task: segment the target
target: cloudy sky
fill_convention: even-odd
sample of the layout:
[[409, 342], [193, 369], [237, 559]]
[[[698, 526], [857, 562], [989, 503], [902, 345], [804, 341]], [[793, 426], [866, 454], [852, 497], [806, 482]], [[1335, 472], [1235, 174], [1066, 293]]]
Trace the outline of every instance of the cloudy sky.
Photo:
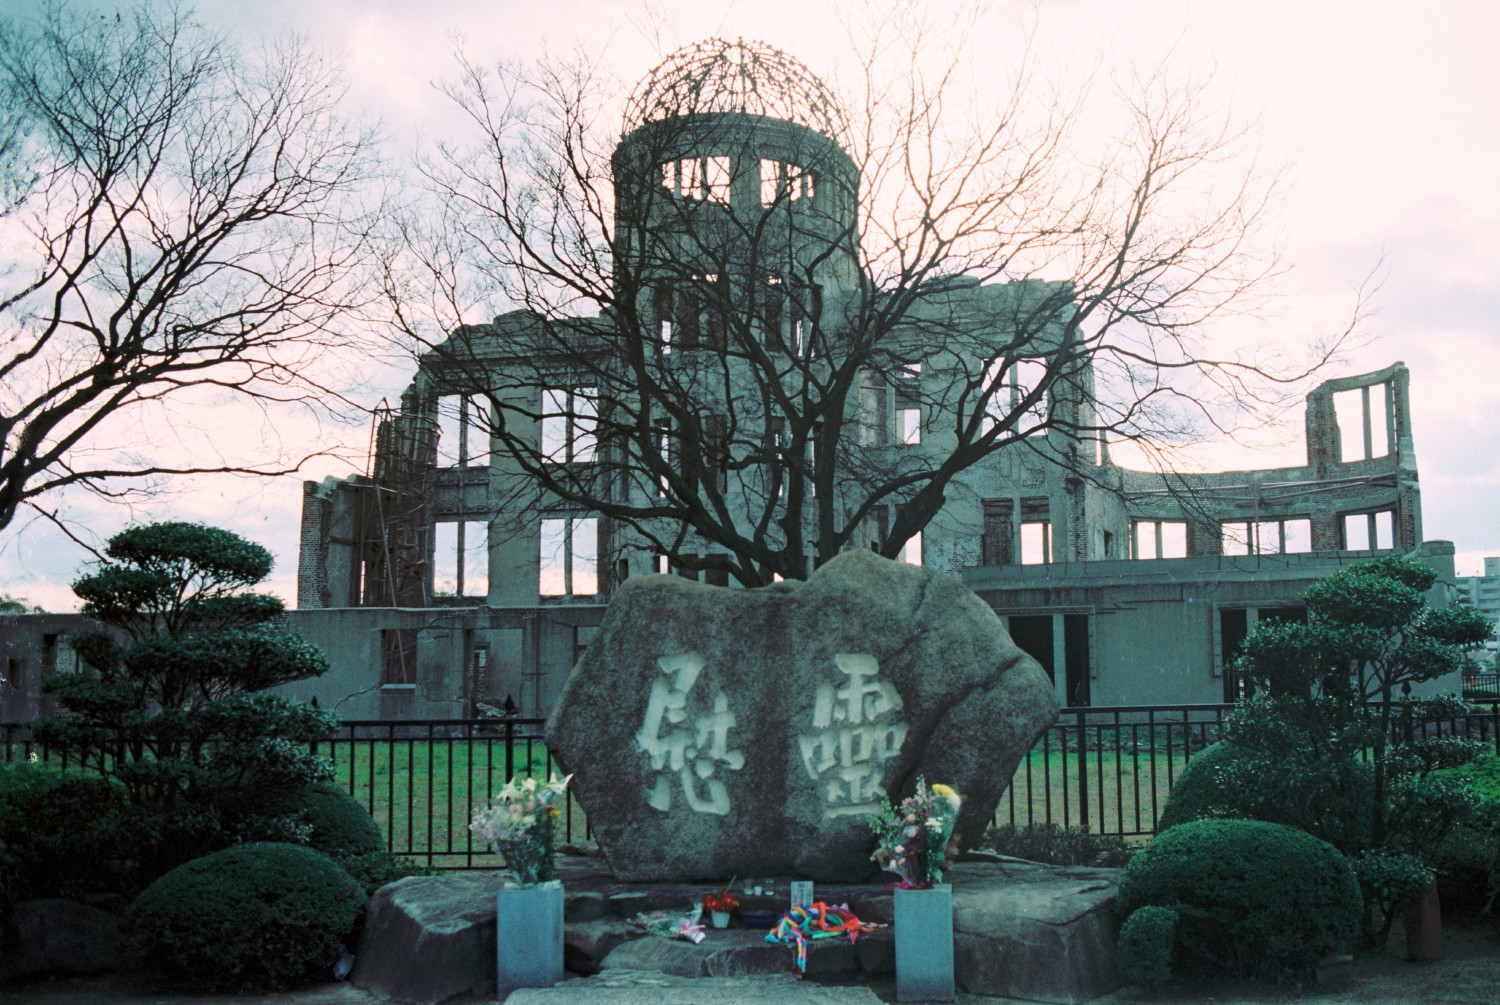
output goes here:
[[[1422, 485], [1425, 537], [1456, 542], [1460, 574], [1479, 571], [1483, 555], [1500, 555], [1500, 257], [1500, 119], [1494, 104], [1500, 81], [1492, 40], [1500, 35], [1500, 5], [1482, 1], [1268, 0], [1253, 5], [1196, 0], [1042, 0], [1034, 4], [996, 4], [972, 41], [995, 69], [1018, 57], [1027, 26], [1035, 26], [1034, 51], [1050, 73], [1090, 74], [1103, 85], [1164, 60], [1214, 74], [1214, 97], [1255, 128], [1261, 163], [1291, 168], [1280, 207], [1281, 247], [1291, 268], [1262, 317], [1224, 334], [1296, 347], [1342, 326], [1360, 285], [1373, 273], [1379, 284], [1359, 347], [1331, 376], [1372, 370], [1402, 359], [1411, 370], [1414, 435]], [[760, 39], [789, 52], [830, 82], [846, 78], [838, 8], [821, 0], [615, 2], [606, 0], [278, 0], [199, 0], [201, 20], [247, 43], [284, 30], [303, 34], [343, 62], [349, 75], [351, 108], [382, 118], [393, 155], [442, 133], [452, 120], [431, 84], [450, 72], [454, 44], [481, 59], [528, 59], [548, 50], [584, 49], [627, 88], [669, 50], [714, 35]], [[132, 519], [199, 518], [229, 527], [269, 546], [278, 558], [273, 588], [293, 600], [302, 479], [348, 474], [351, 462], [328, 460], [279, 480], [199, 479], [129, 511], [79, 498], [60, 501], [86, 539], [100, 541]], [[23, 517], [0, 535], [0, 590], [62, 611], [73, 607], [67, 584], [87, 554], [45, 523]], [[369, 428], [260, 430], [295, 447], [344, 444], [352, 457], [363, 455]], [[1253, 459], [1225, 450], [1221, 466], [1264, 467], [1302, 463], [1299, 415], [1279, 447]], [[368, 402], [399, 391], [407, 373], [390, 367], [377, 377]]]

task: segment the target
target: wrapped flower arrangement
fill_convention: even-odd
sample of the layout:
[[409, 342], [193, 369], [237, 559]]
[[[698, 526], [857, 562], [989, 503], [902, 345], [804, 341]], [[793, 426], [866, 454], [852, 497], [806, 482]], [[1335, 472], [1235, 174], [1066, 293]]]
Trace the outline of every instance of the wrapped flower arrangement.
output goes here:
[[502, 858], [505, 868], [511, 871], [521, 886], [531, 886], [551, 880], [555, 874], [555, 821], [561, 814], [556, 804], [561, 802], [572, 775], [563, 778], [551, 777], [543, 784], [534, 777], [512, 778], [496, 795], [489, 805], [475, 814], [469, 829], [488, 843], [491, 850]]
[[895, 886], [907, 889], [924, 889], [940, 882], [948, 846], [957, 818], [962, 797], [952, 788], [939, 784], [928, 787], [924, 778], [919, 777], [915, 793], [896, 806], [887, 801], [881, 813], [867, 817], [877, 839], [877, 848], [871, 857], [885, 870], [897, 873], [901, 878]]
[[671, 940], [678, 939], [700, 944], [705, 938], [703, 925], [700, 923], [702, 910], [700, 906], [685, 914], [672, 913], [660, 910], [649, 912], [641, 912], [631, 919], [632, 923], [652, 935]]

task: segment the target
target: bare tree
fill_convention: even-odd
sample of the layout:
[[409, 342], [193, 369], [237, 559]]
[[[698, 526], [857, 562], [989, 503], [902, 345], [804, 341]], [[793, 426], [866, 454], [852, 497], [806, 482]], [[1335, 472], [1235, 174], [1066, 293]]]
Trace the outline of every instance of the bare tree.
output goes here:
[[366, 251], [351, 201], [367, 172], [371, 137], [339, 117], [339, 75], [308, 49], [290, 43], [248, 60], [197, 25], [183, 9], [149, 5], [109, 18], [58, 4], [31, 20], [15, 18], [0, 26], [0, 88], [7, 114], [0, 137], [0, 320], [0, 528], [12, 522], [21, 506], [69, 485], [111, 496], [129, 495], [153, 476], [215, 471], [272, 474], [297, 465], [248, 461], [228, 449], [207, 463], [165, 455], [173, 420], [193, 428], [196, 412], [174, 420], [164, 405], [209, 411], [230, 393], [269, 408], [284, 403], [321, 407], [331, 399], [314, 378], [333, 318], [354, 304], [348, 277]]
[[[1286, 367], [1213, 349], [1209, 323], [1248, 304], [1279, 265], [1254, 249], [1275, 181], [1246, 166], [1244, 134], [1196, 107], [1201, 92], [1161, 71], [1136, 81], [1119, 141], [1087, 162], [1078, 154], [1079, 105], [1057, 97], [1035, 107], [1026, 67], [1016, 85], [985, 101], [961, 85], [962, 53], [930, 72], [916, 58], [963, 35], [963, 24], [935, 27], [910, 8], [870, 25], [861, 101], [851, 116], [802, 66], [763, 46], [713, 41], [673, 55], [633, 93], [620, 141], [612, 86], [587, 58], [485, 68], [466, 60], [446, 92], [472, 123], [477, 143], [441, 148], [423, 165], [433, 202], [407, 225], [386, 274], [402, 333], [423, 353], [422, 387], [476, 399], [501, 462], [510, 515], [571, 507], [607, 518], [602, 551], [644, 547], [687, 569], [716, 569], [750, 586], [801, 576], [847, 547], [869, 544], [892, 558], [934, 517], [969, 472], [996, 455], [1036, 457], [1109, 488], [1107, 440], [1181, 441], [1282, 404], [1281, 389], [1314, 373], [1335, 346]], [[488, 324], [456, 324], [470, 303], [494, 293], [515, 310]]]

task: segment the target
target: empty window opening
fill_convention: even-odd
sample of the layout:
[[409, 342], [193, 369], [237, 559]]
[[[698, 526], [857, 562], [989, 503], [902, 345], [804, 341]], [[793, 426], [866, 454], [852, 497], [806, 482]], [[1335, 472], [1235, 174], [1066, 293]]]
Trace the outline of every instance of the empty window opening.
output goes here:
[[437, 464], [441, 467], [480, 465], [487, 463], [489, 455], [489, 404], [484, 396], [455, 394], [438, 396], [436, 407], [438, 429]]
[[727, 156], [690, 157], [661, 164], [662, 186], [686, 199], [728, 204], [730, 200], [730, 160]]
[[1051, 522], [1041, 522], [1023, 521], [1020, 526], [1021, 550], [1021, 565], [1049, 564], [1052, 560]]
[[902, 545], [901, 562], [917, 566], [923, 565], [923, 538], [922, 531], [917, 531]]
[[703, 576], [703, 582], [708, 585], [727, 587], [729, 583], [729, 570], [727, 564], [727, 556], [722, 553], [717, 553], [705, 556], [706, 559], [717, 559], [726, 563], [722, 566], [705, 568]]
[[726, 492], [730, 462], [730, 440], [727, 419], [724, 415], [710, 414], [702, 418], [702, 458], [704, 481], [712, 483], [719, 492]]
[[1311, 523], [1306, 517], [1282, 520], [1246, 521], [1225, 522], [1221, 524], [1221, 553], [1228, 556], [1264, 555], [1306, 553], [1311, 551]]
[[1220, 663], [1222, 670], [1223, 698], [1224, 702], [1238, 702], [1253, 696], [1255, 689], [1253, 683], [1244, 678], [1235, 668], [1235, 663], [1244, 640], [1248, 634], [1249, 620], [1247, 610], [1239, 608], [1226, 608], [1219, 611], [1220, 629]]
[[900, 428], [901, 442], [910, 445], [916, 445], [922, 442], [921, 410], [917, 407], [903, 407], [900, 411]]
[[985, 499], [983, 503], [983, 531], [981, 544], [982, 562], [987, 565], [1008, 565], [1014, 563], [1014, 501], [1010, 499]]
[[541, 596], [593, 596], [598, 594], [598, 520], [592, 516], [541, 519], [540, 534], [539, 590]]
[[719, 273], [698, 273], [672, 284], [658, 286], [652, 293], [652, 309], [657, 322], [657, 348], [659, 355], [667, 356], [677, 349], [692, 349], [700, 346], [721, 349], [725, 346], [727, 329], [725, 318], [728, 294]]
[[1186, 558], [1186, 523], [1182, 521], [1160, 521], [1138, 520], [1132, 522], [1132, 538], [1133, 558], [1143, 560]]
[[1340, 441], [1340, 460], [1345, 463], [1387, 456], [1390, 452], [1389, 411], [1389, 382], [1334, 393], [1333, 400]]
[[1020, 501], [1020, 524], [1021, 564], [1046, 564], [1053, 561], [1052, 527], [1050, 521], [1050, 499], [1045, 496], [1023, 497]]
[[657, 460], [662, 464], [655, 479], [656, 498], [667, 498], [670, 491], [670, 480], [666, 470], [674, 470], [676, 459], [669, 426], [665, 423], [658, 423], [655, 437]]
[[596, 453], [598, 401], [597, 388], [591, 387], [569, 388], [544, 388], [542, 394], [542, 453], [545, 460], [555, 463], [574, 463], [593, 462]]
[[488, 595], [488, 568], [487, 523], [480, 521], [438, 521], [434, 529], [434, 562], [433, 595], [439, 597], [484, 597]]
[[1047, 364], [1041, 359], [998, 359], [990, 363], [986, 370], [986, 384], [989, 390], [982, 430], [987, 433], [999, 425], [1007, 431], [1023, 435], [1032, 435], [1046, 432], [1043, 427], [1048, 415], [1048, 392], [1038, 390], [1047, 376]]
[[781, 277], [776, 275], [766, 275], [756, 288], [756, 314], [764, 333], [765, 345], [768, 351], [786, 352], [786, 343], [782, 329], [785, 310], [786, 292]]
[[1089, 639], [1089, 616], [1085, 614], [1068, 614], [1062, 616], [1064, 643], [1065, 692], [1064, 703], [1070, 707], [1088, 707], [1091, 703], [1091, 665]]
[[1394, 527], [1393, 512], [1389, 510], [1345, 515], [1342, 520], [1344, 545], [1344, 550], [1388, 550], [1394, 547], [1393, 531]]
[[415, 686], [416, 679], [417, 629], [384, 629], [380, 631], [381, 641], [381, 686], [386, 687]]
[[766, 474], [769, 484], [774, 485], [777, 497], [784, 497], [786, 489], [786, 455], [787, 439], [784, 419], [777, 417], [768, 420], [766, 440], [766, 449], [768, 461]]
[[813, 198], [815, 194], [815, 178], [813, 172], [796, 164], [762, 158], [759, 163], [760, 171], [760, 199], [763, 207], [770, 207], [780, 202], [790, 202]]
[[1038, 662], [1051, 680], [1055, 680], [1054, 658], [1055, 650], [1053, 615], [1012, 615], [1007, 618], [1007, 627], [1013, 643]]

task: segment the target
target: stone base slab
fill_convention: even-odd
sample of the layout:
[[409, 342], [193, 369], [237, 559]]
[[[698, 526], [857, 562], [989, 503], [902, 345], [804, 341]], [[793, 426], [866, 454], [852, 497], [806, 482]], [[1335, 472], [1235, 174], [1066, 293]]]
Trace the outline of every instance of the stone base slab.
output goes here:
[[[1113, 959], [1116, 928], [1112, 907], [1120, 870], [1051, 867], [988, 855], [985, 861], [961, 861], [946, 877], [953, 887], [955, 974], [958, 987], [970, 993], [1056, 1003], [1085, 1002], [1119, 987]], [[765, 929], [710, 929], [701, 945], [647, 936], [628, 922], [628, 915], [641, 910], [686, 910], [714, 885], [675, 883], [631, 884], [615, 881], [599, 858], [567, 857], [559, 860], [559, 877], [565, 885], [565, 963], [570, 974], [597, 977], [569, 981], [555, 990], [519, 992], [508, 1001], [606, 1001], [610, 998], [521, 998], [571, 988], [614, 988], [610, 981], [668, 980], [662, 987], [677, 987], [676, 981], [795, 979], [792, 950], [764, 940]], [[404, 879], [379, 891], [371, 904], [351, 981], [405, 1002], [429, 1005], [494, 992], [495, 892], [501, 879], [493, 872]], [[808, 976], [858, 985], [894, 972], [893, 931], [884, 927], [851, 944], [845, 939], [816, 940], [809, 948]], [[829, 903], [846, 904], [863, 920], [889, 925], [893, 919], [893, 896], [879, 884], [817, 884], [814, 896]], [[787, 896], [746, 899], [758, 907], [784, 906]], [[714, 995], [696, 1000], [759, 1001]], [[774, 879], [776, 889], [786, 891], [791, 877]], [[669, 1005], [677, 999], [652, 998], [653, 1005]]]

